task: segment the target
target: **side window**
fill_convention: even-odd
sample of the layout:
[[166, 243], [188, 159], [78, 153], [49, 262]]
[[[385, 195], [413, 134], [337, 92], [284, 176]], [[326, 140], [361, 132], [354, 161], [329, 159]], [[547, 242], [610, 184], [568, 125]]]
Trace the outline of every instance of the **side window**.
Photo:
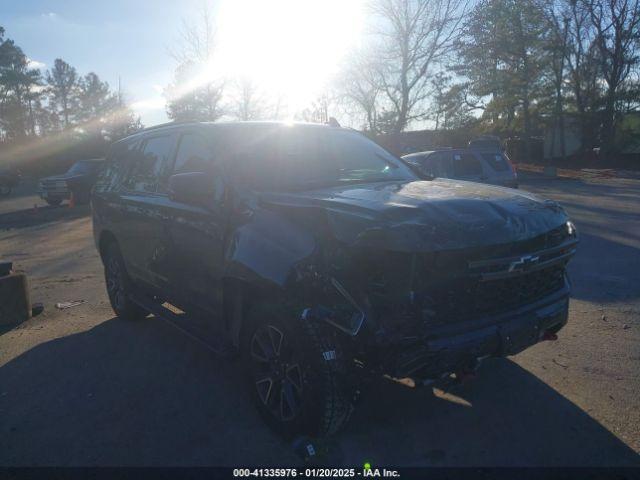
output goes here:
[[173, 153], [174, 141], [174, 135], [165, 135], [147, 138], [143, 143], [142, 150], [137, 153], [127, 186], [133, 190], [143, 192], [156, 192], [160, 180], [166, 173], [171, 158]]
[[484, 160], [494, 169], [498, 171], [506, 171], [510, 168], [508, 164], [502, 153], [493, 153], [489, 152], [487, 153], [482, 153], [481, 155]]
[[207, 141], [203, 136], [193, 133], [186, 133], [181, 137], [176, 156], [173, 173], [202, 172], [210, 172], [213, 160], [213, 156], [212, 151]]
[[137, 139], [129, 141], [124, 141], [116, 143], [111, 147], [103, 168], [99, 175], [96, 185], [96, 190], [111, 190], [122, 182], [126, 175], [128, 169], [130, 165], [130, 161], [138, 143]]
[[435, 153], [422, 158], [424, 159], [420, 162], [422, 166], [421, 170], [425, 173], [429, 175], [435, 176], [439, 176], [437, 172], [437, 165], [442, 155]]
[[481, 176], [483, 172], [481, 164], [473, 154], [465, 153], [460, 154], [454, 154], [454, 173], [456, 177]]
[[425, 164], [433, 176], [441, 178], [447, 178], [451, 177], [450, 164], [450, 154], [445, 152], [438, 152], [440, 153], [435, 153], [429, 156]]

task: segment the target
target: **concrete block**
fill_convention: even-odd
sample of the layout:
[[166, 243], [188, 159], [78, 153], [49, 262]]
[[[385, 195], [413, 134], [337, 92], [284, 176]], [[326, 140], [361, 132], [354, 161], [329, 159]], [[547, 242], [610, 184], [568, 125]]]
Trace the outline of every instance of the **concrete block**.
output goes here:
[[3, 326], [18, 324], [31, 318], [31, 304], [27, 276], [23, 273], [10, 273], [12, 274], [0, 277], [0, 325]]

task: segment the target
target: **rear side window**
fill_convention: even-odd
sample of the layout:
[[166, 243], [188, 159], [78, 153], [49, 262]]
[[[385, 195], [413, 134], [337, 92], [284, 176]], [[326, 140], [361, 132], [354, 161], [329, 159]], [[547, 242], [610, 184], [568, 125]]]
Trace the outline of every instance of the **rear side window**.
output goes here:
[[166, 175], [170, 159], [173, 153], [174, 141], [173, 135], [162, 135], [148, 138], [143, 144], [142, 150], [136, 155], [134, 163], [127, 186], [133, 190], [143, 192], [156, 192], [160, 179]]
[[467, 153], [460, 154], [454, 154], [454, 174], [459, 177], [470, 176], [475, 176], [482, 175], [483, 172], [482, 167], [478, 159], [473, 154]]
[[212, 151], [206, 139], [201, 135], [194, 133], [186, 133], [181, 138], [177, 151], [174, 169], [174, 173], [205, 172], [210, 171], [212, 162]]
[[509, 167], [508, 163], [503, 154], [499, 153], [481, 153], [482, 158], [496, 171], [508, 171]]

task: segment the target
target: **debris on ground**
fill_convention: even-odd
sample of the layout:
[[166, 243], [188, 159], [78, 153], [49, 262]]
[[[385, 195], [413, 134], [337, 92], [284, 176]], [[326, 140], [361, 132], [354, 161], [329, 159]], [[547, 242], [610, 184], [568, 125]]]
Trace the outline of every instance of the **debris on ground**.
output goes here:
[[41, 314], [42, 313], [44, 309], [44, 305], [41, 303], [35, 303], [33, 304], [32, 305], [32, 317], [34, 317]]
[[308, 465], [333, 465], [342, 463], [343, 459], [343, 454], [338, 444], [325, 438], [311, 438], [307, 436], [299, 436], [292, 443], [293, 451]]
[[563, 364], [559, 362], [554, 358], [552, 361], [557, 365], [562, 367], [566, 369], [568, 368], [568, 366]]
[[83, 304], [86, 303], [86, 300], [75, 300], [77, 301], [61, 302], [57, 303], [56, 302], [55, 307], [62, 310], [78, 306]]

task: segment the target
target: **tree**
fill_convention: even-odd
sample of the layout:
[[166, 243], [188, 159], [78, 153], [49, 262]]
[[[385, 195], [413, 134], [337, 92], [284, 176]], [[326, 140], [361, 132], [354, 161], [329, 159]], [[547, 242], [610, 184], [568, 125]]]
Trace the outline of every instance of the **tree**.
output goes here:
[[104, 132], [106, 139], [112, 142], [132, 134], [144, 127], [139, 116], [136, 116], [129, 106], [126, 105], [118, 94], [118, 99], [117, 108], [110, 111], [105, 120], [105, 125]]
[[568, 35], [566, 55], [567, 67], [567, 79], [571, 92], [570, 102], [574, 107], [578, 117], [581, 135], [581, 143], [583, 152], [591, 150], [595, 144], [598, 108], [601, 102], [599, 55], [595, 42], [596, 33], [590, 20], [590, 16], [583, 2], [572, 0], [564, 0], [568, 18], [567, 31]]
[[224, 89], [224, 82], [215, 76], [214, 65], [215, 41], [215, 29], [212, 17], [207, 5], [203, 3], [198, 21], [194, 23], [183, 21], [183, 26], [180, 33], [181, 37], [180, 45], [177, 50], [172, 51], [172, 55], [178, 63], [174, 76], [174, 80], [164, 92], [167, 99], [167, 113], [170, 118], [177, 121], [215, 121], [223, 115], [222, 100]]
[[533, 131], [533, 121], [532, 114], [544, 83], [544, 72], [548, 65], [548, 53], [545, 49], [548, 33], [542, 8], [537, 0], [482, 0], [474, 9], [464, 27], [464, 35], [459, 45], [460, 62], [457, 71], [469, 79], [469, 85], [478, 99], [489, 97], [488, 103], [483, 106], [485, 114], [489, 116], [495, 128], [500, 118], [504, 118], [507, 130], [511, 128], [519, 115], [522, 119], [527, 156], [531, 154], [531, 138]]
[[109, 112], [117, 107], [118, 99], [110, 90], [108, 83], [101, 80], [96, 73], [91, 72], [79, 79], [77, 97], [79, 107], [75, 118], [80, 122], [85, 124], [97, 119], [101, 119]]
[[61, 116], [65, 130], [71, 126], [72, 118], [77, 111], [78, 101], [78, 77], [76, 69], [61, 59], [55, 59], [54, 68], [47, 72], [46, 79], [50, 96], [49, 102], [51, 110]]
[[237, 119], [243, 121], [266, 119], [269, 109], [266, 100], [259, 90], [258, 85], [249, 78], [242, 78], [235, 82], [235, 90], [233, 98], [233, 103], [232, 112]]
[[544, 7], [545, 15], [549, 29], [548, 43], [546, 47], [549, 57], [549, 80], [553, 90], [554, 98], [554, 105], [553, 109], [554, 125], [551, 142], [551, 152], [555, 152], [556, 129], [559, 138], [561, 157], [566, 158], [565, 126], [564, 119], [564, 87], [566, 79], [565, 71], [568, 54], [568, 44], [569, 26], [571, 19], [566, 4], [552, 0], [546, 0]]
[[341, 73], [335, 83], [335, 88], [338, 101], [349, 110], [352, 116], [363, 118], [364, 130], [373, 133], [378, 133], [377, 119], [381, 108], [381, 98], [383, 94], [381, 86], [377, 83], [375, 53], [369, 50], [361, 49], [352, 53], [344, 63]]
[[423, 118], [424, 112], [423, 106], [429, 95], [428, 82], [437, 64], [443, 61], [452, 51], [466, 7], [465, 0], [375, 0], [372, 10], [376, 18], [378, 42], [376, 46], [376, 54], [379, 60], [376, 66], [377, 81], [384, 93], [395, 116], [393, 131], [400, 132], [413, 120]]
[[321, 123], [327, 123], [331, 117], [330, 112], [334, 104], [334, 98], [326, 91], [318, 95], [310, 104], [307, 108], [303, 109], [298, 116], [302, 120], [306, 122]]
[[614, 148], [616, 112], [616, 103], [619, 99], [623, 85], [631, 72], [640, 60], [638, 54], [640, 43], [640, 0], [584, 0], [592, 24], [597, 34], [595, 43], [598, 49], [601, 73], [606, 84], [604, 99], [602, 130], [602, 150], [610, 153]]
[[120, 92], [115, 93], [111, 91], [109, 85], [106, 81], [102, 81], [96, 73], [91, 72], [78, 80], [78, 98], [79, 108], [76, 117], [79, 122], [79, 126], [87, 135], [94, 137], [96, 142], [112, 141], [130, 134], [143, 127], [138, 116], [137, 118], [124, 101]]
[[467, 87], [465, 84], [453, 84], [453, 78], [451, 74], [444, 71], [440, 71], [434, 75], [431, 81], [432, 98], [431, 105], [429, 112], [429, 118], [435, 122], [434, 128], [436, 131], [440, 129], [454, 129], [463, 128], [468, 125], [473, 118], [470, 112], [474, 109], [468, 105], [465, 95]]
[[11, 140], [18, 140], [23, 138], [29, 133], [35, 135], [36, 129], [32, 106], [41, 94], [39, 88], [41, 77], [39, 70], [30, 68], [28, 60], [20, 47], [16, 46], [13, 40], [4, 38], [4, 28], [0, 27], [0, 138]]
[[192, 62], [185, 62], [177, 67], [174, 82], [164, 91], [167, 98], [167, 113], [170, 118], [176, 121], [214, 121], [219, 119], [224, 113], [222, 102], [224, 87], [223, 83], [207, 80], [200, 81], [202, 75], [199, 64]]

